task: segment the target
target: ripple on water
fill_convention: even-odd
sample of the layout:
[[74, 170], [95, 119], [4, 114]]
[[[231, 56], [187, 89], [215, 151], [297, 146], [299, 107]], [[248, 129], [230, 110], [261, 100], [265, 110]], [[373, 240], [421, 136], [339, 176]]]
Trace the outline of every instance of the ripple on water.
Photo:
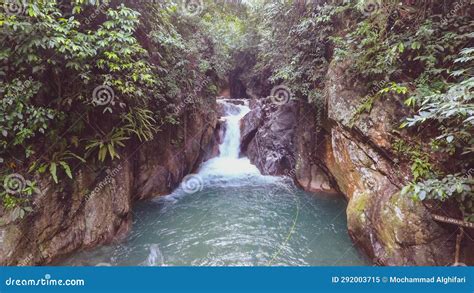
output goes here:
[[346, 205], [343, 199], [321, 195], [315, 196], [299, 190], [287, 179], [269, 176], [262, 176], [256, 167], [246, 158], [238, 158], [240, 138], [239, 120], [249, 110], [247, 106], [230, 106], [231, 112], [227, 119], [226, 136], [220, 148], [221, 156], [210, 160], [201, 166], [196, 182], [203, 185], [193, 188], [179, 187], [172, 194], [146, 202], [139, 203], [134, 209], [134, 226], [125, 242], [77, 254], [63, 264], [68, 265], [95, 265], [99, 264], [153, 266], [169, 265], [174, 266], [190, 265], [201, 266], [258, 266], [275, 265], [284, 266], [329, 265], [363, 265], [367, 263], [357, 252], [347, 234], [345, 209]]
[[109, 263], [113, 265], [171, 265], [237, 266], [288, 265], [296, 266], [317, 265], [364, 265], [368, 263], [358, 254], [347, 234], [346, 227], [345, 203], [343, 199], [323, 196], [319, 197], [300, 191], [291, 184], [278, 180], [273, 182], [255, 183], [250, 186], [225, 186], [211, 185], [194, 194], [184, 194], [171, 201], [166, 197], [147, 202], [139, 203], [134, 210], [135, 218], [132, 232], [126, 240], [122, 243], [79, 254], [68, 260], [67, 264], [84, 265], [95, 265], [99, 263]]

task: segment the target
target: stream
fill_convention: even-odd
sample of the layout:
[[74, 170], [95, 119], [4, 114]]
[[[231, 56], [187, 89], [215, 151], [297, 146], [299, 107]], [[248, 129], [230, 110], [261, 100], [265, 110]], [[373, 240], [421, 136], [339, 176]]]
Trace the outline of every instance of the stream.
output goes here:
[[226, 132], [223, 142], [219, 147], [220, 155], [202, 164], [197, 174], [188, 175], [172, 194], [136, 204], [133, 213], [134, 221], [132, 230], [125, 241], [78, 253], [65, 261], [62, 265], [111, 266], [302, 266], [368, 265], [367, 262], [354, 246], [347, 233], [344, 198], [322, 194], [310, 194], [298, 189], [289, 178], [261, 175], [258, 169], [246, 158], [240, 158], [240, 120], [249, 110], [248, 105], [235, 105], [221, 101], [226, 109]]

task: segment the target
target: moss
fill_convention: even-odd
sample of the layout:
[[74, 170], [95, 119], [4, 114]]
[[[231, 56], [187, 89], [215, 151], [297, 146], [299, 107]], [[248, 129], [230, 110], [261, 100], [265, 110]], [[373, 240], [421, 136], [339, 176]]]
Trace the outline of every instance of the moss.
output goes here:
[[353, 208], [356, 212], [361, 213], [365, 211], [367, 202], [369, 197], [367, 193], [365, 192], [353, 199], [354, 203], [354, 208]]
[[388, 204], [383, 205], [383, 208], [381, 212], [380, 219], [378, 234], [380, 241], [385, 244], [386, 252], [387, 254], [395, 253], [396, 247], [399, 245], [396, 243], [402, 242], [407, 235], [402, 235], [398, 233], [406, 233], [407, 229], [406, 228], [407, 222], [397, 214], [397, 208], [403, 211], [404, 207], [403, 200], [401, 201], [400, 195], [399, 191], [391, 196], [387, 203]]
[[352, 115], [349, 122], [349, 126], [352, 127], [361, 115], [366, 112], [370, 114], [370, 112], [372, 109], [374, 103], [375, 97], [371, 96], [369, 96], [365, 98], [362, 104], [358, 106]]

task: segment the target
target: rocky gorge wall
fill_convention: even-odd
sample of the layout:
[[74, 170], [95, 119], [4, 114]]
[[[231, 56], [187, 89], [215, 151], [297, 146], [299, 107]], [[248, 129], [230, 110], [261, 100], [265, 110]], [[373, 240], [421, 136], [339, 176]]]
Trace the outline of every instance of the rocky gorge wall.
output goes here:
[[[448, 265], [454, 263], [456, 227], [435, 222], [430, 214], [434, 211], [443, 214], [444, 210], [437, 206], [432, 206], [428, 209], [426, 204], [414, 201], [409, 197], [400, 195], [401, 188], [410, 178], [409, 164], [401, 160], [392, 150], [392, 139], [399, 134], [395, 129], [404, 115], [397, 100], [389, 98], [375, 103], [371, 111], [354, 120], [352, 115], [363, 101], [364, 85], [346, 75], [348, 64], [332, 62], [327, 74], [326, 103], [318, 107], [296, 99], [283, 104], [276, 103], [269, 98], [256, 100], [251, 103], [252, 111], [245, 116], [241, 125], [243, 151], [264, 174], [291, 176], [304, 189], [311, 192], [342, 193], [348, 201], [347, 213], [348, 231], [353, 241], [378, 265]], [[466, 240], [462, 248], [464, 262], [468, 262], [470, 251], [474, 251], [474, 242]], [[321, 108], [327, 109], [327, 113], [322, 113]]]
[[199, 109], [193, 112], [185, 112], [182, 125], [167, 128], [157, 134], [153, 140], [142, 144], [130, 145], [121, 155], [122, 159], [102, 168], [88, 165], [83, 166], [75, 172], [75, 177], [68, 185], [56, 186], [45, 180], [40, 180], [40, 192], [34, 197], [34, 211], [22, 220], [10, 221], [12, 215], [0, 210], [0, 226], [2, 230], [0, 250], [0, 265], [41, 265], [54, 263], [74, 252], [119, 240], [126, 235], [131, 226], [133, 216], [132, 207], [134, 201], [170, 193], [186, 175], [196, 170], [202, 161], [217, 155], [218, 121], [214, 103], [214, 111]]

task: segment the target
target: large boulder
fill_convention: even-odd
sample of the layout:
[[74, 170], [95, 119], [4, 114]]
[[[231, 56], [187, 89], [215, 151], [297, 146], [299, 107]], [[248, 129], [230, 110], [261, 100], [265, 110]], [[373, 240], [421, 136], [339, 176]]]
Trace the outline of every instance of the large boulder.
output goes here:
[[85, 249], [118, 240], [127, 232], [131, 224], [131, 197], [133, 186], [133, 176], [132, 165], [127, 159], [112, 166], [105, 172], [99, 172], [92, 168], [84, 168], [77, 172], [74, 182], [70, 185], [63, 186], [63, 190], [45, 180], [41, 181], [40, 190], [36, 195], [34, 203], [34, 213], [23, 220], [15, 220], [10, 212], [4, 212], [1, 218], [2, 222], [3, 237], [0, 249], [0, 265], [26, 266], [50, 263], [79, 249]]
[[347, 217], [349, 234], [357, 245], [362, 248], [376, 264], [385, 265], [444, 265], [452, 263], [454, 248], [449, 238], [450, 233], [432, 220], [431, 216], [424, 206], [408, 197], [400, 195], [400, 186], [393, 182], [387, 174], [394, 173], [398, 171], [367, 143], [359, 141], [348, 132], [336, 126], [332, 131], [331, 149], [324, 158], [331, 173], [335, 177], [339, 187], [348, 199]]
[[262, 103], [253, 106], [251, 111], [245, 115], [242, 119], [240, 123], [241, 141], [241, 152], [245, 154], [251, 141], [255, 138], [255, 136], [263, 121], [263, 111], [262, 107], [263, 107]]
[[338, 193], [335, 182], [331, 177], [321, 160], [317, 160], [318, 156], [324, 153], [324, 149], [314, 147], [319, 144], [315, 123], [315, 114], [308, 104], [292, 100], [282, 105], [277, 105], [268, 99], [252, 100], [250, 104], [252, 110], [241, 120], [241, 151], [248, 156], [252, 163], [256, 165], [263, 174], [270, 175], [283, 175], [293, 178], [298, 185], [309, 192]]
[[327, 151], [331, 147], [330, 143], [331, 139], [329, 134], [323, 129], [323, 107], [313, 106], [305, 102], [300, 102], [298, 106], [298, 122], [296, 126], [295, 140], [296, 148], [296, 158], [297, 158], [294, 175], [296, 183], [306, 191], [319, 193], [320, 192], [328, 194], [340, 195], [336, 182], [327, 167], [321, 159]]
[[362, 247], [375, 263], [383, 265], [446, 265], [453, 262], [455, 249], [451, 231], [440, 225], [432, 219], [429, 212], [422, 203], [413, 201], [410, 197], [400, 195], [400, 190], [410, 178], [408, 166], [398, 162], [395, 154], [391, 151], [392, 129], [398, 125], [401, 116], [406, 114], [401, 113], [399, 101], [392, 97], [375, 103], [370, 113], [364, 113], [357, 119], [352, 118], [357, 108], [363, 101], [361, 85], [347, 77], [347, 64], [332, 63], [328, 73], [328, 121], [331, 126], [330, 131], [331, 148], [327, 149], [322, 159], [349, 202], [347, 212], [349, 234], [358, 246]]
[[285, 175], [295, 168], [294, 147], [294, 131], [296, 123], [296, 108], [293, 102], [279, 106], [268, 102], [255, 106], [253, 110], [244, 117], [241, 123], [242, 145], [242, 149], [249, 158], [258, 168], [264, 175]]

